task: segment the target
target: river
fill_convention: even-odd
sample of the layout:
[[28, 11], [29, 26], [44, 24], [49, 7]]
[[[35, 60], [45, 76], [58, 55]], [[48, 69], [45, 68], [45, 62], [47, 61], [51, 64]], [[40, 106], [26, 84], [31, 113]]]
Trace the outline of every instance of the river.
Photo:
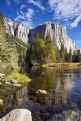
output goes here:
[[[56, 110], [59, 109], [64, 110], [68, 108], [71, 109], [77, 109], [77, 108], [81, 110], [81, 67], [74, 68], [68, 69], [70, 68], [48, 68], [32, 67], [34, 68], [29, 68], [26, 72], [32, 80], [28, 85], [24, 85], [24, 87], [18, 88], [18, 89], [10, 87], [2, 86], [0, 86], [0, 98], [4, 99], [4, 103], [5, 103], [3, 107], [1, 108], [0, 109], [0, 114], [2, 115], [4, 108], [4, 114], [5, 114], [11, 110], [15, 108], [19, 108], [23, 107], [28, 108], [26, 107], [31, 108], [32, 103], [31, 102], [39, 104], [42, 106], [45, 106], [52, 110]], [[47, 91], [47, 95], [36, 94], [36, 93], [39, 89]], [[12, 93], [11, 92], [12, 89]]]

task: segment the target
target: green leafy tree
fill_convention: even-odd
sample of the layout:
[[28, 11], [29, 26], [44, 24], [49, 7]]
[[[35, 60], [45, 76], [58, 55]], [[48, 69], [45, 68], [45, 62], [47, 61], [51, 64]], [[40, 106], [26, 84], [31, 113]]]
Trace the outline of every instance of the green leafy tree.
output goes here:
[[53, 42], [49, 40], [45, 41], [44, 40], [42, 37], [38, 36], [38, 38], [37, 36], [33, 44], [31, 44], [28, 50], [27, 56], [28, 54], [27, 58], [29, 63], [41, 63], [39, 64], [54, 62], [56, 61], [56, 54], [54, 46], [54, 43]]
[[49, 40], [47, 41], [46, 42], [46, 47], [47, 59], [47, 63], [49, 62], [53, 63], [51, 62], [56, 62], [56, 51], [53, 41]]

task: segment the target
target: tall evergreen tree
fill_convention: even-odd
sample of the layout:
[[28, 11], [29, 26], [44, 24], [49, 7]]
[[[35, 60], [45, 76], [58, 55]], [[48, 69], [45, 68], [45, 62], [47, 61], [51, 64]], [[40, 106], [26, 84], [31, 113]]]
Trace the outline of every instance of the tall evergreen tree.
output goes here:
[[69, 55], [69, 59], [68, 57], [70, 63], [71, 61], [72, 63], [72, 50], [70, 46]]
[[65, 53], [64, 62], [69, 62], [69, 55], [67, 51], [67, 48], [65, 48]]
[[80, 50], [77, 50], [76, 56], [76, 60], [77, 62], [81, 62], [81, 55]]
[[42, 37], [38, 36], [33, 44], [31, 44], [30, 48], [28, 50], [28, 61], [30, 61], [32, 63], [38, 63], [42, 64], [45, 63], [56, 62], [56, 53], [55, 49], [54, 44], [50, 39], [50, 37], [48, 40], [44, 41], [44, 39]]
[[65, 55], [65, 51], [64, 46], [65, 45], [61, 44], [60, 55], [60, 62], [64, 62]]

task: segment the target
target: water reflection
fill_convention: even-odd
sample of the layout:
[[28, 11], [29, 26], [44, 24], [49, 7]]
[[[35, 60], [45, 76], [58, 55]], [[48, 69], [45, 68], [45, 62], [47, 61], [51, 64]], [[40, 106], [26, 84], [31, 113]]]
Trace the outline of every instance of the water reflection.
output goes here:
[[[43, 89], [47, 91], [48, 93], [48, 95], [44, 100], [46, 99], [46, 104], [53, 108], [54, 108], [64, 105], [68, 105], [69, 103], [69, 107], [72, 106], [70, 107], [74, 106], [75, 108], [76, 104], [81, 108], [81, 97], [80, 99], [81, 95], [81, 68], [73, 69], [59, 69], [59, 70], [56, 68], [45, 69], [43, 68], [32, 68], [29, 72], [30, 77], [34, 79], [33, 80], [30, 84], [30, 89], [35, 90], [33, 91], [37, 91], [39, 89]], [[34, 95], [33, 98], [34, 100], [34, 97], [36, 102], [37, 100]], [[78, 97], [77, 95], [78, 93]], [[41, 101], [41, 98], [40, 99]]]
[[[21, 105], [28, 101], [28, 90], [27, 86], [25, 87], [23, 87], [23, 88], [19, 90], [11, 96], [10, 101], [13, 106], [13, 108], [23, 106]], [[10, 104], [10, 103], [9, 102], [9, 104]]]
[[28, 97], [28, 87], [26, 86], [24, 87], [21, 89], [20, 89], [12, 95], [10, 97], [7, 102], [7, 106], [5, 103], [4, 105], [6, 106], [3, 114], [3, 112], [1, 113], [4, 115], [13, 109], [17, 108], [21, 108], [24, 104], [28, 102], [29, 98]]
[[[3, 113], [6, 113], [15, 108], [19, 108], [24, 106], [31, 100], [35, 101], [33, 102], [41, 103], [41, 104], [49, 107], [54, 109], [58, 108], [62, 106], [65, 106], [71, 108], [77, 108], [81, 109], [81, 68], [74, 69], [68, 70], [70, 69], [62, 69], [52, 68], [48, 69], [40, 68], [33, 68], [29, 70], [28, 71], [29, 75], [32, 80], [28, 86], [26, 85], [22, 88], [20, 89], [8, 98], [7, 104], [5, 108], [5, 112]], [[39, 89], [43, 90], [42, 89], [47, 91], [48, 93], [47, 95], [37, 94], [36, 93], [37, 89], [38, 91]]]

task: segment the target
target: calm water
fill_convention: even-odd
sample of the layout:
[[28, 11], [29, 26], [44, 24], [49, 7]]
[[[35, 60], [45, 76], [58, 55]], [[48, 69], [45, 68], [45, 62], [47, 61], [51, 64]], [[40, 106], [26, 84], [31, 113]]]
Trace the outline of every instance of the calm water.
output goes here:
[[[77, 108], [77, 107], [81, 109], [81, 67], [79, 67], [75, 69], [63, 69], [51, 68], [47, 69], [41, 68], [33, 68], [28, 71], [30, 76], [30, 78], [34, 79], [30, 82], [29, 88], [34, 91], [36, 92], [39, 89], [43, 89], [47, 91], [48, 93], [49, 94], [45, 97], [45, 101], [44, 102], [44, 98], [40, 98], [40, 95], [39, 97], [38, 95], [39, 98], [36, 99], [34, 95], [32, 99], [35, 99], [33, 100], [38, 101], [42, 103], [45, 103], [53, 108], [56, 108], [60, 106], [65, 106], [69, 105], [69, 107], [73, 107]], [[31, 95], [30, 98], [31, 100]]]
[[[24, 105], [25, 109], [27, 105], [28, 107], [27, 102], [31, 106], [29, 102], [33, 101], [34, 103], [36, 102], [41, 104], [42, 105], [50, 107], [52, 109], [56, 109], [61, 107], [72, 108], [77, 108], [81, 110], [81, 67], [80, 67], [73, 69], [64, 69], [50, 68], [46, 69], [44, 68], [35, 67], [28, 69], [27, 72], [29, 76], [32, 80], [29, 84], [19, 89], [15, 89], [14, 87], [13, 91], [12, 88], [4, 86], [0, 86], [0, 98], [3, 99], [4, 99], [4, 105], [1, 109], [0, 107], [0, 113], [2, 114], [4, 108], [5, 112], [5, 113], [9, 111], [13, 108], [23, 107]], [[42, 89], [47, 91], [47, 95], [36, 94], [35, 92], [39, 89], [43, 90]], [[8, 93], [11, 92], [12, 89], [12, 93]]]

